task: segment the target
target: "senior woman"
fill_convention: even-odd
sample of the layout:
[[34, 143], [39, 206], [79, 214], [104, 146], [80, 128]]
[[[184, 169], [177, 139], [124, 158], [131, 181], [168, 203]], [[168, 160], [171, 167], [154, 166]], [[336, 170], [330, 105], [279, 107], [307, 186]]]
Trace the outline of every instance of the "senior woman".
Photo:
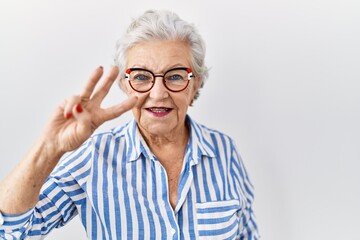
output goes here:
[[[198, 96], [207, 74], [207, 69], [204, 63], [205, 53], [204, 42], [193, 26], [169, 11], [147, 11], [132, 22], [124, 36], [117, 44], [116, 65], [104, 79], [102, 66], [96, 69], [80, 94], [69, 98], [57, 109], [47, 125], [41, 137], [26, 156], [10, 174], [0, 184], [0, 238], [8, 239], [38, 238], [65, 224], [75, 216], [79, 216], [89, 239], [259, 239], [252, 209], [253, 189], [243, 164], [232, 139], [221, 133], [198, 124], [187, 115], [188, 108]], [[121, 88], [129, 97], [126, 101], [104, 110], [100, 106], [102, 101], [117, 78]], [[109, 131], [93, 134], [95, 129], [106, 121], [118, 117], [131, 108], [135, 119], [125, 125], [117, 127]]]

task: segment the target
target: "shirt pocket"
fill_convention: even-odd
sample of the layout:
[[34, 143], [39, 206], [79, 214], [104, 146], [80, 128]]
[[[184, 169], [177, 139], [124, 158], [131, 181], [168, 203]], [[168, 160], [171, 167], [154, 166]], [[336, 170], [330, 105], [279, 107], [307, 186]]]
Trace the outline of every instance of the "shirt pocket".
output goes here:
[[239, 234], [239, 226], [240, 222], [238, 213], [242, 210], [242, 202], [236, 199], [231, 200], [217, 201], [200, 203], [196, 203], [196, 211], [198, 227], [199, 239], [235, 239]]

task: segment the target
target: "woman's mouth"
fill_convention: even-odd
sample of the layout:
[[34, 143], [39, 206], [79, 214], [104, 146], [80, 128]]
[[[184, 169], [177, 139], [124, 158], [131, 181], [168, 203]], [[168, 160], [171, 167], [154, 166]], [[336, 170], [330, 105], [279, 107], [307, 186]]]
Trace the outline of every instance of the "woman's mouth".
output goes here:
[[172, 110], [172, 108], [160, 107], [149, 107], [151, 108], [146, 108], [144, 109], [153, 115], [157, 117], [163, 117], [169, 114]]

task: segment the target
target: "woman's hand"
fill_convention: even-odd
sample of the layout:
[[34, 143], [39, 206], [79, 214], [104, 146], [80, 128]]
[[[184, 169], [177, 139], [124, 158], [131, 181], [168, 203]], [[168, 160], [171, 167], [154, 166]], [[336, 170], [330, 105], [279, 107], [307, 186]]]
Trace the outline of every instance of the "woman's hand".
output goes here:
[[41, 139], [46, 143], [50, 152], [58, 154], [62, 154], [66, 152], [74, 149], [80, 146], [85, 140], [89, 138], [94, 131], [104, 122], [118, 117], [133, 107], [136, 103], [137, 99], [136, 97], [132, 97], [126, 100], [121, 103], [105, 109], [101, 108], [101, 104], [118, 75], [119, 71], [117, 67], [112, 67], [109, 74], [100, 83], [99, 81], [103, 74], [103, 68], [99, 67], [93, 73], [82, 91], [80, 95], [73, 96], [65, 100], [63, 104], [58, 107], [51, 119], [47, 125]]
[[119, 104], [106, 109], [100, 107], [103, 100], [116, 78], [119, 72], [118, 67], [113, 67], [110, 71], [109, 75], [99, 83], [100, 78], [103, 74], [103, 69], [99, 66], [91, 76], [80, 95], [68, 98], [62, 105], [58, 107], [48, 123], [39, 141], [37, 141], [24, 158], [6, 178], [0, 182], [0, 213], [19, 214], [33, 207], [38, 201], [40, 189], [49, 175], [56, 165], [63, 154], [80, 146], [94, 131], [98, 127], [106, 121], [117, 117], [129, 110], [136, 104], [138, 98], [134, 97], [130, 98]]

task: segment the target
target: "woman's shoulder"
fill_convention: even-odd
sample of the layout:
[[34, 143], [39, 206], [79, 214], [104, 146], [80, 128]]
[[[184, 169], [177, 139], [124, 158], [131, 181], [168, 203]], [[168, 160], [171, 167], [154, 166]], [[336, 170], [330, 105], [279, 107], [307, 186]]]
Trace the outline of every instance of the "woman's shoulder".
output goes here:
[[217, 137], [224, 138], [232, 142], [233, 142], [233, 138], [229, 135], [218, 129], [213, 127], [210, 127], [202, 123], [200, 123], [188, 117], [188, 122], [190, 123], [191, 129], [192, 130], [199, 136], [211, 138]]
[[191, 124], [190, 137], [190, 142], [194, 149], [194, 146], [198, 147], [209, 156], [217, 157], [226, 155], [225, 159], [230, 159], [230, 154], [236, 151], [236, 145], [233, 138], [223, 132], [218, 130], [214, 128], [209, 127], [192, 120], [188, 122]]

